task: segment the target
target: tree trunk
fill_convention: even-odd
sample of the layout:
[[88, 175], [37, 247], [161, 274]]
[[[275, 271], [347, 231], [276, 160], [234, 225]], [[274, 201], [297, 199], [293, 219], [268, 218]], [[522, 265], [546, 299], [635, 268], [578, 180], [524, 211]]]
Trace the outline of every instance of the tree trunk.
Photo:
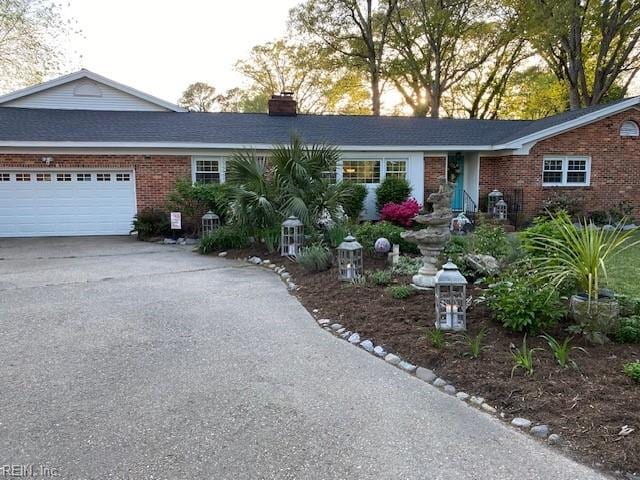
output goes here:
[[570, 110], [577, 110], [581, 108], [580, 94], [577, 87], [568, 82], [568, 89], [570, 106]]
[[372, 116], [380, 116], [381, 105], [380, 92], [380, 77], [379, 72], [375, 71], [371, 71], [371, 82], [372, 104]]

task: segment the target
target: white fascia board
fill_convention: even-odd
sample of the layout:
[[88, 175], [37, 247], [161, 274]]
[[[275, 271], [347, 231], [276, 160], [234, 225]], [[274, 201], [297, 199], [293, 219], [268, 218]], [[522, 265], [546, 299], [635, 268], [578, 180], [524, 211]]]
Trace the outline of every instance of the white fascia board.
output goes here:
[[605, 107], [594, 112], [586, 114], [574, 119], [539, 131], [503, 144], [496, 145], [490, 150], [519, 150], [527, 153], [531, 147], [536, 142], [574, 129], [597, 121], [625, 110], [640, 104], [640, 97], [633, 97], [609, 107]]
[[53, 79], [45, 82], [10, 93], [0, 97], [0, 105], [21, 98], [62, 85], [84, 78], [87, 78], [96, 82], [101, 83], [120, 91], [175, 112], [186, 112], [189, 111], [179, 106], [133, 88], [117, 82], [85, 69]]
[[[98, 142], [50, 141], [0, 141], [0, 147], [29, 148], [93, 148], [116, 149], [130, 148], [151, 149], [236, 149], [270, 150], [274, 148], [274, 144], [238, 144], [216, 143], [206, 144], [202, 143], [150, 142]], [[450, 150], [457, 151], [468, 151], [491, 150], [491, 147], [486, 145], [478, 146], [422, 146], [408, 145], [400, 146], [378, 145], [339, 145], [335, 147], [343, 151], [381, 152], [390, 152], [394, 151], [405, 152], [410, 151], [427, 153], [432, 152], [439, 153]]]

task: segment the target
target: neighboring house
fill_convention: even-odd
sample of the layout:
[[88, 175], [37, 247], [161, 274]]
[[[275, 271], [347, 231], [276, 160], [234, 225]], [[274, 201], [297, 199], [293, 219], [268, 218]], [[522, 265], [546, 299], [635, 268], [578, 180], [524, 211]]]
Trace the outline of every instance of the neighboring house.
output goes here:
[[422, 204], [426, 193], [437, 189], [437, 178], [448, 171], [457, 173], [454, 209], [471, 210], [486, 203], [487, 194], [495, 188], [506, 194], [509, 205], [528, 218], [540, 211], [543, 200], [556, 191], [580, 196], [587, 211], [604, 210], [627, 200], [633, 207], [635, 215], [640, 216], [639, 98], [632, 98], [534, 121], [469, 120], [396, 117], [295, 115], [295, 102], [290, 96], [275, 96], [270, 103], [270, 114], [195, 113], [87, 71], [83, 70], [0, 98], [0, 237], [75, 235], [128, 234], [134, 214], [146, 208], [161, 207], [177, 178], [190, 177], [193, 181], [224, 182], [226, 161], [237, 149], [252, 149], [265, 156], [275, 143], [287, 143], [292, 135], [299, 135], [306, 143], [330, 143], [340, 148], [343, 157], [337, 169], [336, 179], [349, 179], [368, 185], [365, 216], [375, 217], [375, 189], [386, 176], [404, 176], [411, 182], [414, 197]]

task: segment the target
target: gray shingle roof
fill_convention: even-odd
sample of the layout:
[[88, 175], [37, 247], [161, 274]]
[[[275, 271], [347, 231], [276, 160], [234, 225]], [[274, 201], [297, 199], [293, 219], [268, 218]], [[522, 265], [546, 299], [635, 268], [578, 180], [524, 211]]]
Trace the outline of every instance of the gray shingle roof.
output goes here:
[[295, 117], [271, 117], [265, 114], [102, 111], [27, 109], [0, 107], [0, 141], [126, 142], [171, 142], [194, 143], [263, 144], [286, 143], [295, 132], [307, 143], [329, 143], [337, 145], [372, 146], [402, 146], [489, 145], [531, 123], [526, 121], [500, 121], [398, 117], [299, 115]]
[[619, 102], [614, 102], [556, 115], [538, 121], [504, 120], [444, 119], [397, 117], [299, 115], [295, 117], [271, 117], [265, 114], [102, 111], [35, 109], [0, 107], [0, 142], [93, 142], [216, 144], [248, 145], [286, 143], [294, 133], [308, 143], [326, 143], [342, 146], [438, 147], [451, 146], [486, 146], [499, 145], [546, 129], [613, 105]]

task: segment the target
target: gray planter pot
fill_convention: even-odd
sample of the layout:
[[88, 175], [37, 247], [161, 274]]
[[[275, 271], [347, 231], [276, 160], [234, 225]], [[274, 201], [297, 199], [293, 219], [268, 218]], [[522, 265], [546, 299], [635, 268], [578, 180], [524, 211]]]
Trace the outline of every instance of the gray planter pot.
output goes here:
[[[619, 324], [619, 304], [617, 300], [607, 292], [602, 292], [597, 300], [592, 298], [589, 306], [588, 296], [584, 294], [573, 295], [570, 299], [570, 314], [572, 319], [579, 324], [592, 340], [601, 341], [599, 337], [605, 336], [602, 340], [606, 340], [606, 336], [614, 333], [617, 331]], [[601, 335], [592, 335], [594, 334], [603, 334]]]

